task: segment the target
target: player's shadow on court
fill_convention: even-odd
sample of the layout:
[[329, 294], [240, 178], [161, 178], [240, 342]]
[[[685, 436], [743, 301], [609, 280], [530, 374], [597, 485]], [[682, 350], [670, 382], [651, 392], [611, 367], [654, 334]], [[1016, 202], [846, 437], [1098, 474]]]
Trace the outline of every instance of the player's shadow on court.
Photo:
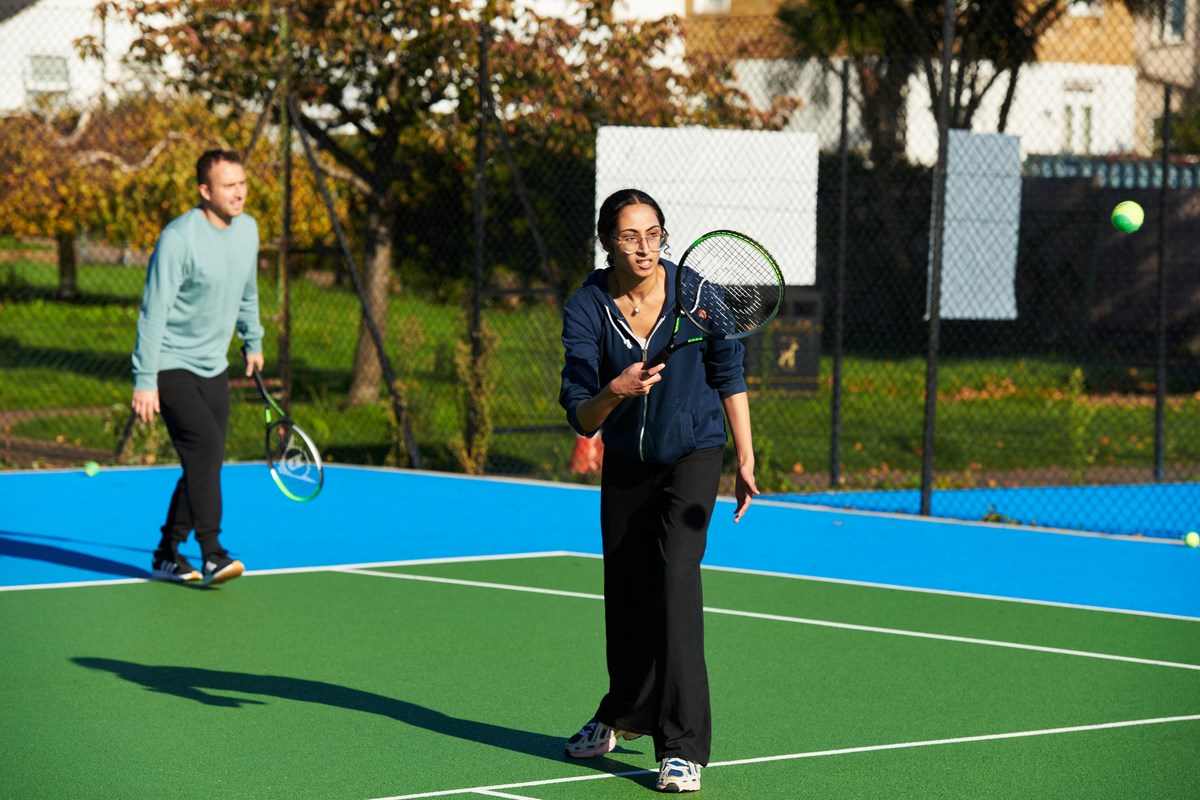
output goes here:
[[[212, 692], [273, 697], [291, 701], [308, 702], [383, 716], [440, 734], [562, 762], [564, 738], [451, 716], [411, 702], [320, 681], [269, 675], [261, 675], [188, 667], [146, 665], [106, 658], [78, 657], [70, 660], [75, 664], [95, 670], [106, 671], [151, 690], [214, 706], [236, 708], [246, 705], [263, 705], [263, 701], [246, 697], [232, 697]], [[637, 772], [626, 777], [644, 784], [647, 778], [642, 768], [605, 758], [572, 762], [603, 772], [614, 773]]]
[[85, 571], [134, 578], [150, 578], [149, 572], [129, 564], [53, 545], [38, 543], [24, 540], [29, 535], [6, 531], [0, 531], [0, 557], [22, 558], [50, 563]]

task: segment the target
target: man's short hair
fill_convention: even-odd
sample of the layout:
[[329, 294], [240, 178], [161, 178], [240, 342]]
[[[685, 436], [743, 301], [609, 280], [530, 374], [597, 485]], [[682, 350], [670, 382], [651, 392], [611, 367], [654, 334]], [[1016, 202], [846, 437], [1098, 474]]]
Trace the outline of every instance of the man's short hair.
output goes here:
[[211, 170], [214, 164], [221, 162], [229, 162], [241, 165], [243, 160], [238, 153], [232, 150], [212, 149], [203, 153], [198, 160], [196, 166], [197, 184], [209, 185]]

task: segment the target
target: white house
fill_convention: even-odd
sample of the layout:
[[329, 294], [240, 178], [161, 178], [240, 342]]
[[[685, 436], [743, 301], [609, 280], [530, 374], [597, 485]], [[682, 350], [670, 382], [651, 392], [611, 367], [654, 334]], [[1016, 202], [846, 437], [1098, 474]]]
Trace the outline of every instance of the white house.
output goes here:
[[[103, 22], [95, 13], [96, 0], [41, 0], [37, 2], [0, 0], [0, 112], [44, 104], [54, 107], [81, 107], [89, 104], [120, 79], [120, 60], [133, 40], [134, 30], [125, 20], [111, 19]], [[99, 43], [103, 58], [83, 60], [77, 51], [76, 43], [80, 38], [91, 35]]]

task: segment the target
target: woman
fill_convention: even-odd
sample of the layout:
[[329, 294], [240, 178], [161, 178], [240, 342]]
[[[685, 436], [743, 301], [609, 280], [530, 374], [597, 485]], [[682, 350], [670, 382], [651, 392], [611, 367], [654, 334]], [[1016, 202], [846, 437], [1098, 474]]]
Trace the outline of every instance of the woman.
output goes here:
[[574, 430], [587, 437], [602, 431], [601, 525], [603, 545], [607, 664], [610, 686], [593, 718], [565, 744], [566, 755], [579, 758], [601, 755], [615, 749], [617, 739], [652, 735], [660, 770], [657, 788], [670, 793], [700, 789], [700, 768], [710, 759], [711, 717], [703, 641], [703, 605], [700, 567], [721, 474], [727, 419], [737, 453], [735, 521], [739, 521], [756, 493], [751, 427], [740, 343], [734, 340], [707, 342], [679, 349], [667, 365], [644, 366], [672, 337], [676, 265], [659, 257], [668, 242], [664, 213], [647, 193], [627, 188], [607, 197], [598, 213], [597, 233], [609, 267], [594, 272], [565, 304], [563, 329], [565, 360], [559, 399]]

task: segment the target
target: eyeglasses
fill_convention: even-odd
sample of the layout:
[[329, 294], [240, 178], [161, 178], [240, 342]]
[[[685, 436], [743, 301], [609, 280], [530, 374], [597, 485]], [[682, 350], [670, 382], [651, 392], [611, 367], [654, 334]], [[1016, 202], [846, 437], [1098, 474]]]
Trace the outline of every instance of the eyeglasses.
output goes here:
[[644, 249], [649, 252], [657, 252], [667, 245], [668, 232], [664, 229], [649, 232], [643, 236], [630, 233], [619, 234], [612, 237], [621, 251], [626, 254], [631, 254], [641, 250], [644, 242]]

